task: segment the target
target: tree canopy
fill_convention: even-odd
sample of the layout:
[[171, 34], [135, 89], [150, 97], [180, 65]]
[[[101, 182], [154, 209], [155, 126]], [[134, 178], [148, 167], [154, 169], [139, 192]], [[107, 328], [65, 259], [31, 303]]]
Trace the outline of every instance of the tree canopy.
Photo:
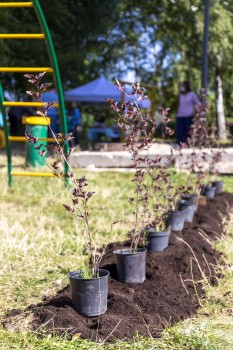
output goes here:
[[[201, 62], [202, 50], [204, 10], [203, 0], [131, 0], [127, 1], [121, 0], [49, 0], [40, 0], [41, 4], [51, 32], [58, 58], [64, 88], [77, 86], [87, 82], [102, 74], [107, 75], [110, 79], [114, 77], [120, 78], [130, 71], [134, 73], [136, 80], [156, 86], [156, 102], [172, 107], [175, 112], [178, 90], [178, 82], [185, 79], [190, 81], [195, 91], [199, 91], [201, 80]], [[226, 115], [230, 116], [233, 105], [231, 82], [233, 45], [233, 4], [231, 0], [212, 0], [210, 12], [209, 49], [209, 89], [217, 98], [220, 91], [219, 87], [222, 83]], [[0, 42], [2, 66], [48, 66], [48, 59], [43, 41], [23, 41], [9, 40]], [[39, 25], [31, 8], [22, 9], [0, 9], [0, 27], [1, 33], [35, 33], [40, 32]], [[25, 90], [23, 76], [1, 74], [1, 79], [7, 89]]]

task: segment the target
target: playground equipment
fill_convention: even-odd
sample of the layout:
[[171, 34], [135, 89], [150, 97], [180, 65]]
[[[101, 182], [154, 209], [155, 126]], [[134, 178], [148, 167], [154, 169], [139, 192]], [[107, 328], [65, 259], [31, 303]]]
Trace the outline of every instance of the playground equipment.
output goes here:
[[[37, 138], [40, 138], [40, 144], [46, 146], [47, 144], [48, 125], [50, 125], [50, 118], [49, 118], [29, 116], [27, 117], [23, 117], [22, 123], [25, 124], [25, 130], [28, 134], [32, 135]], [[27, 164], [34, 167], [40, 166], [44, 166], [46, 163], [46, 158], [40, 156], [32, 143], [28, 143], [26, 149], [26, 164]]]
[[[36, 14], [42, 33], [38, 34], [0, 34], [0, 39], [20, 39], [45, 40], [46, 45], [51, 67], [0, 67], [0, 72], [11, 72], [34, 73], [45, 72], [52, 73], [54, 80], [58, 96], [58, 104], [60, 120], [61, 131], [66, 134], [67, 132], [67, 127], [65, 107], [62, 87], [59, 69], [57, 59], [52, 40], [39, 0], [34, 0], [30, 2], [0, 2], [0, 8], [32, 7]], [[17, 172], [12, 170], [11, 149], [10, 141], [27, 142], [24, 136], [10, 136], [9, 133], [8, 122], [5, 107], [17, 106], [20, 107], [42, 107], [47, 103], [41, 102], [14, 102], [4, 101], [4, 96], [2, 87], [0, 83], [0, 111], [2, 112], [3, 122], [3, 127], [5, 139], [4, 141], [7, 155], [8, 167], [8, 183], [10, 187], [12, 184], [12, 176], [32, 176], [53, 177], [53, 173], [33, 172]], [[40, 128], [39, 141], [45, 142], [49, 141], [54, 142], [54, 139], [45, 137], [44, 131], [41, 135], [41, 130]], [[68, 172], [68, 164], [64, 163], [65, 171], [65, 176]], [[65, 155], [68, 151], [68, 143], [65, 144], [64, 149]], [[36, 125], [29, 122], [26, 126], [29, 128]], [[40, 120], [38, 126], [42, 126]], [[32, 155], [32, 150], [30, 150], [30, 151]], [[34, 118], [39, 118], [31, 116]], [[30, 155], [28, 155], [29, 159]]]

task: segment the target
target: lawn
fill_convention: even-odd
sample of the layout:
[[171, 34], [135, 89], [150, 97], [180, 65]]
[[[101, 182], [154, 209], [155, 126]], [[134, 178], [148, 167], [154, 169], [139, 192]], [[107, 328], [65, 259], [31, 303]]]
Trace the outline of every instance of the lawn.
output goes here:
[[[24, 308], [31, 304], [40, 302], [44, 296], [52, 295], [68, 283], [67, 273], [83, 264], [87, 258], [83, 253], [83, 243], [72, 217], [63, 207], [63, 203], [69, 204], [69, 194], [58, 179], [18, 177], [14, 179], [13, 187], [9, 190], [7, 182], [5, 157], [0, 156], [0, 181], [1, 189], [0, 212], [1, 217], [0, 230], [1, 239], [0, 260], [1, 265], [0, 282], [1, 286], [0, 295], [0, 316], [2, 320], [8, 310], [15, 308]], [[216, 269], [221, 270], [225, 278], [219, 279], [219, 287], [210, 287], [206, 289], [207, 297], [200, 310], [198, 316], [180, 323], [165, 331], [161, 339], [141, 338], [135, 331], [135, 338], [129, 343], [118, 342], [114, 344], [96, 344], [76, 338], [72, 342], [66, 339], [47, 336], [39, 338], [27, 330], [27, 322], [22, 320], [20, 333], [14, 330], [14, 325], [9, 329], [0, 328], [0, 349], [96, 349], [100, 348], [111, 349], [196, 349], [204, 350], [217, 349], [233, 349], [232, 295], [233, 272], [232, 268], [233, 258], [233, 216], [230, 222], [225, 223], [227, 233], [221, 241], [217, 243], [217, 248], [224, 253]], [[80, 174], [85, 174], [88, 179], [90, 190], [95, 192], [91, 202], [90, 224], [99, 245], [108, 242], [125, 240], [132, 215], [127, 200], [133, 190], [133, 185], [130, 181], [131, 174], [127, 172], [86, 172], [82, 170], [76, 170]], [[224, 177], [226, 191], [233, 191], [233, 177]], [[23, 159], [15, 156], [14, 163], [18, 166], [23, 163]], [[111, 222], [119, 222], [112, 228]]]

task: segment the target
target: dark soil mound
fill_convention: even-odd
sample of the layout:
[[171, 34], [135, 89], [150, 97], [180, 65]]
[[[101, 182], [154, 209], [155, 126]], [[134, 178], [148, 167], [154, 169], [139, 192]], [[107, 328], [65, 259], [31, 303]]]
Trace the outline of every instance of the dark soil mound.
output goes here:
[[[213, 266], [216, 261], [216, 253], [210, 245], [209, 239], [214, 240], [222, 234], [221, 216], [227, 214], [228, 205], [233, 206], [233, 194], [224, 193], [209, 201], [206, 207], [200, 207], [195, 217], [193, 224], [186, 224], [184, 230], [179, 233], [172, 233], [169, 246], [163, 253], [147, 253], [147, 280], [142, 284], [124, 284], [116, 280], [116, 270], [112, 251], [122, 246], [122, 244], [113, 244], [109, 245], [105, 256], [102, 262], [102, 267], [110, 271], [109, 287], [108, 310], [105, 314], [99, 317], [88, 317], [80, 316], [74, 309], [71, 304], [69, 286], [50, 299], [46, 299], [40, 305], [32, 305], [27, 309], [35, 315], [33, 327], [36, 331], [42, 324], [47, 332], [60, 335], [66, 332], [73, 334], [81, 333], [81, 337], [96, 340], [106, 339], [109, 335], [108, 340], [115, 338], [122, 339], [132, 338], [136, 331], [143, 335], [151, 335], [157, 337], [164, 328], [181, 319], [187, 318], [196, 312], [199, 305], [196, 291], [200, 297], [204, 293], [200, 280], [206, 276], [211, 283], [218, 283], [213, 274]], [[188, 245], [178, 239], [183, 239]], [[204, 274], [204, 277], [200, 271], [200, 267]], [[198, 234], [201, 229], [202, 234]], [[199, 268], [196, 259], [198, 260]]]

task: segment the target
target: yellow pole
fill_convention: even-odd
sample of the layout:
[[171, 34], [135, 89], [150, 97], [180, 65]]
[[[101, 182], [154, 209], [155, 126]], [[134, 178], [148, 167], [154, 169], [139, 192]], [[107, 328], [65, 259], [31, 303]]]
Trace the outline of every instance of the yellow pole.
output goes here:
[[0, 67], [0, 72], [25, 72], [29, 73], [36, 72], [53, 72], [53, 69], [50, 67]]
[[5, 8], [10, 7], [33, 7], [33, 3], [31, 2], [8, 2], [10, 3], [3, 2], [5, 3], [0, 3], [0, 7], [4, 8], [5, 6]]
[[[9, 136], [9, 141], [14, 142], [26, 142], [26, 138], [23, 136]], [[55, 143], [56, 142], [54, 138], [38, 138], [38, 141], [42, 141], [53, 142]], [[62, 142], [62, 139], [58, 139], [58, 142]]]
[[44, 34], [0, 34], [0, 39], [43, 39], [45, 38]]
[[[14, 107], [12, 106], [19, 107], [25, 107], [23, 106], [32, 107], [41, 107], [46, 106], [47, 103], [45, 102], [18, 102], [4, 101], [3, 104], [6, 107]], [[58, 105], [59, 104], [55, 103], [54, 102], [53, 107], [57, 107]]]
[[20, 172], [12, 171], [11, 175], [14, 176], [25, 176], [40, 177], [54, 177], [56, 176], [52, 173], [48, 173], [34, 172]]

